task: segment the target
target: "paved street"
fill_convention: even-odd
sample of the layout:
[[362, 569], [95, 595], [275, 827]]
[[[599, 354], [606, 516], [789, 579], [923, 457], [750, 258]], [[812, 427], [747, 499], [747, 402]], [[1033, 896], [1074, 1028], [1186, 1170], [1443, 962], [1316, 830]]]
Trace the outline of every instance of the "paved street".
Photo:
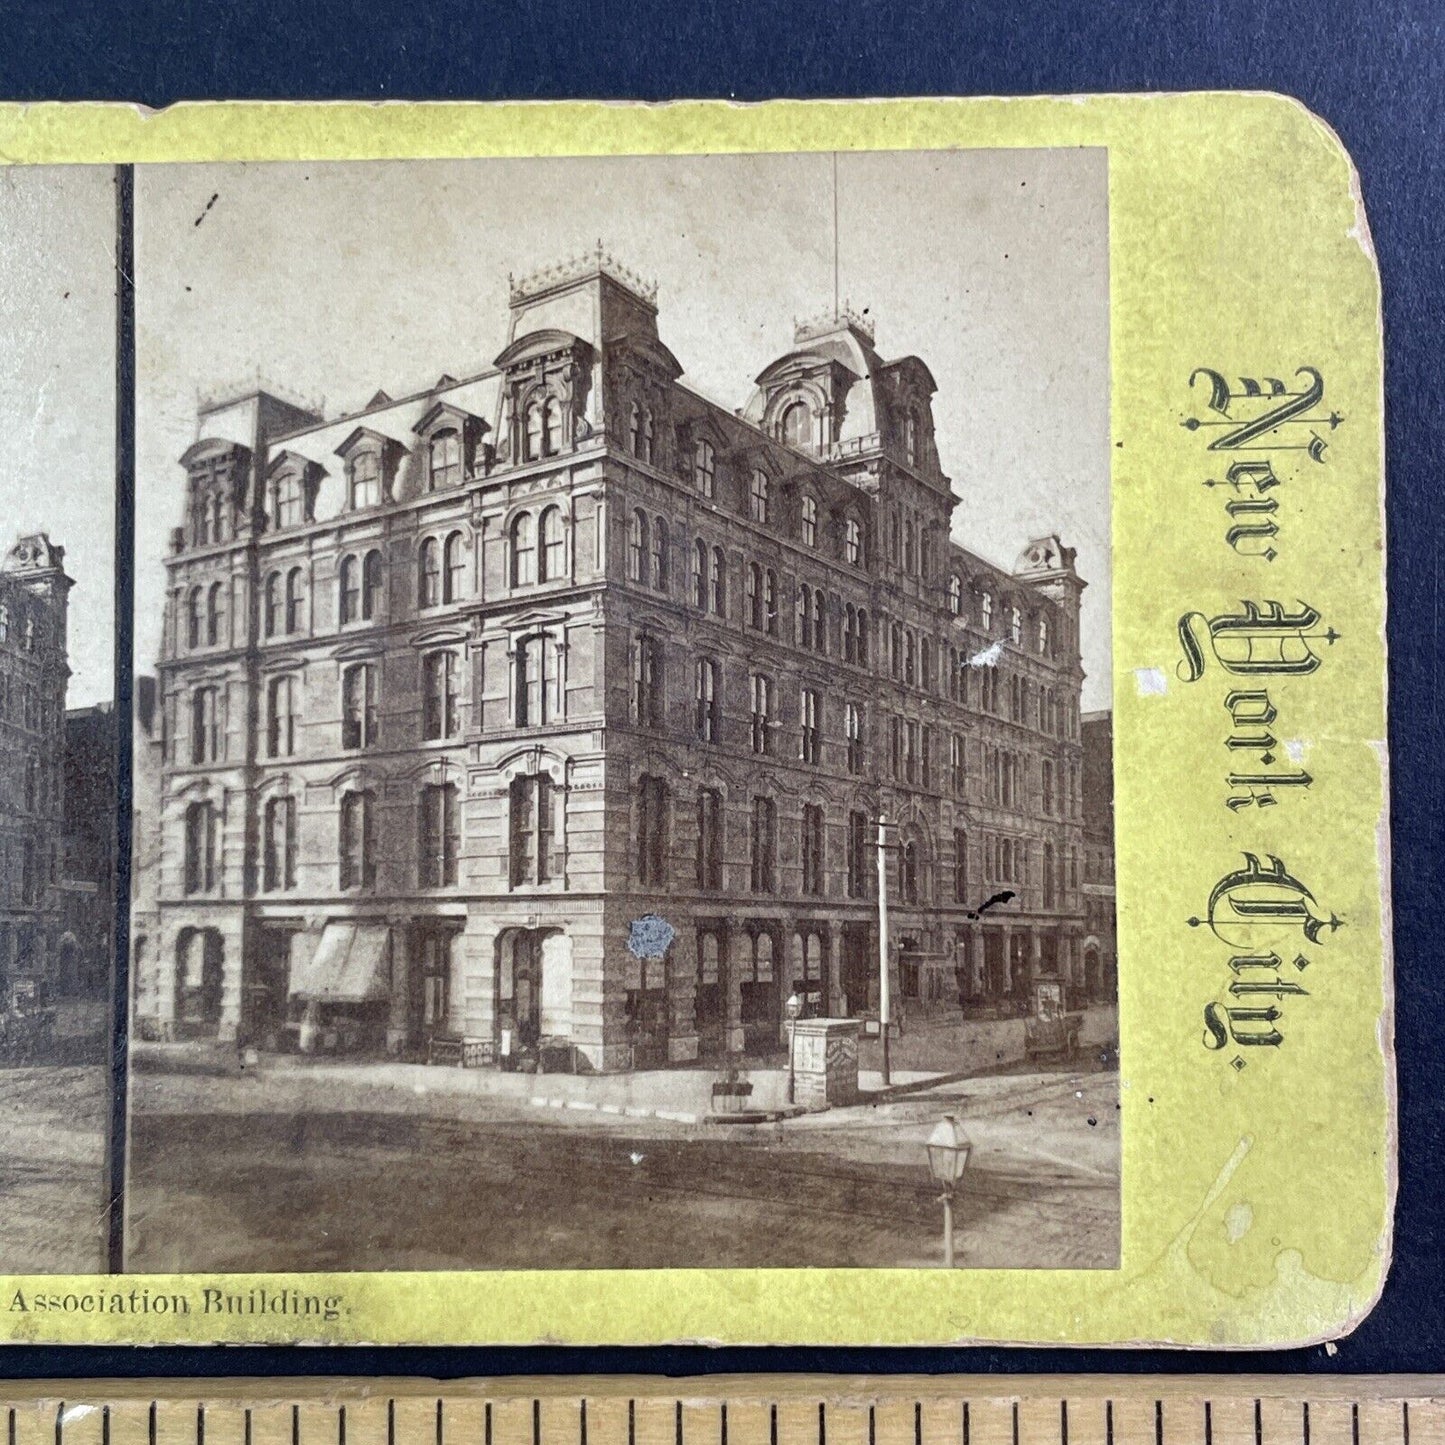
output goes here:
[[1118, 1137], [1116, 1072], [1015, 1071], [936, 1088], [924, 1094], [762, 1126], [690, 1125], [530, 1107], [526, 1099], [457, 1096], [328, 1080], [319, 1068], [313, 1074], [228, 1078], [138, 1074], [133, 1091], [129, 1268], [142, 1271], [730, 1266], [929, 1266], [941, 1262], [940, 1207], [926, 1168], [923, 1140], [945, 1110], [959, 1114], [976, 1146], [957, 1207], [959, 1262], [998, 1267], [1110, 1267], [1118, 1249]]
[[0, 1067], [0, 1264], [0, 1271], [11, 1273], [92, 1273], [105, 1268], [105, 1144], [107, 1100], [107, 1069], [93, 1065]]

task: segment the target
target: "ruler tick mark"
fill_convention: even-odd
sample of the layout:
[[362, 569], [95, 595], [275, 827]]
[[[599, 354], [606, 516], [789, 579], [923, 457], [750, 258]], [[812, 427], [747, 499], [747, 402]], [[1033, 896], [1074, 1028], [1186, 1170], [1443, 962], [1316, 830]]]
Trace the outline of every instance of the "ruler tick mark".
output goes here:
[[962, 1416], [962, 1445], [971, 1445], [970, 1434], [971, 1436], [970, 1404], [966, 1399], [963, 1403]]
[[914, 1445], [923, 1445], [922, 1418], [922, 1407], [920, 1401], [915, 1401], [914, 1412]]
[[1016, 1399], [1012, 1406], [1012, 1445], [1020, 1445], [1019, 1412], [1019, 1405]]
[[1352, 1416], [1351, 1420], [1352, 1438], [1352, 1445], [1360, 1445], [1359, 1418], [1359, 1406], [1357, 1401], [1352, 1404]]
[[1061, 1445], [1068, 1445], [1069, 1436], [1068, 1427], [1068, 1416], [1067, 1399], [1060, 1399], [1060, 1439]]
[[1311, 1425], [1309, 1402], [1305, 1400], [1302, 1404], [1302, 1433], [1303, 1445], [1310, 1445], [1311, 1439]]
[[1402, 1402], [1402, 1439], [1403, 1445], [1410, 1445], [1410, 1427], [1409, 1404], [1408, 1399]]
[[300, 1428], [299, 1405], [293, 1403], [291, 1414], [291, 1435], [292, 1445], [299, 1445], [300, 1439]]
[[[493, 1433], [493, 1413], [491, 1401], [486, 1401], [484, 1408], [484, 1445], [492, 1445]], [[585, 1413], [584, 1411], [583, 1424], [585, 1441]]]
[[338, 1411], [338, 1445], [347, 1445], [346, 1437], [347, 1425], [347, 1408], [345, 1404], [340, 1404]]
[[1163, 1409], [1162, 1400], [1155, 1398], [1155, 1445], [1163, 1445]]
[[681, 1400], [676, 1400], [674, 1412], [675, 1434], [675, 1445], [683, 1445], [683, 1412]]
[[[540, 1398], [533, 1397], [532, 1406], [532, 1437], [533, 1445], [541, 1445]], [[438, 1428], [437, 1445], [442, 1445], [440, 1426], [440, 1400], [438, 1406]]]
[[1262, 1445], [1263, 1436], [1262, 1421], [1262, 1407], [1261, 1400], [1256, 1396], [1254, 1403], [1254, 1433], [1255, 1445]]
[[827, 1445], [825, 1409], [825, 1403], [820, 1400], [818, 1408], [818, 1445]]
[[1114, 1433], [1113, 1402], [1111, 1398], [1106, 1401], [1106, 1445], [1114, 1445]]
[[1212, 1445], [1212, 1402], [1206, 1400], [1204, 1404], [1204, 1421], [1205, 1445]]
[[[579, 1445], [587, 1445], [587, 1401], [584, 1396], [579, 1402]], [[488, 1406], [488, 1424], [490, 1420], [490, 1406]]]

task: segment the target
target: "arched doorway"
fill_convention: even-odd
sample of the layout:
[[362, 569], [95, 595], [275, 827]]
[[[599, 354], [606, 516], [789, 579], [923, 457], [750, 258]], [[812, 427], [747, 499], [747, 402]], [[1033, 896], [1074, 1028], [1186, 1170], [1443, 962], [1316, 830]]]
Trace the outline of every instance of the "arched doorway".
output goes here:
[[1086, 999], [1092, 1001], [1101, 997], [1104, 991], [1104, 983], [1100, 950], [1096, 945], [1090, 944], [1085, 947], [1083, 956], [1084, 978], [1084, 991]]
[[177, 1038], [212, 1038], [217, 1035], [221, 1021], [224, 980], [224, 941], [219, 931], [213, 928], [185, 928], [177, 935], [174, 1028]]
[[496, 1011], [499, 1052], [504, 1059], [535, 1057], [545, 1039], [570, 1039], [572, 1032], [572, 941], [559, 929], [509, 929], [498, 940]]

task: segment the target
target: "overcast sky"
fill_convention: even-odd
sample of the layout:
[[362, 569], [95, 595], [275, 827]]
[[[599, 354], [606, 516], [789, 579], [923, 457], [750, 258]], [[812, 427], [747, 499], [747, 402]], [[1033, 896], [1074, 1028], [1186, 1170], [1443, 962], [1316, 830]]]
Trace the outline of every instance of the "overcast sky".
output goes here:
[[7, 552], [18, 535], [43, 530], [66, 551], [65, 568], [76, 584], [70, 595], [68, 706], [80, 706], [114, 698], [114, 254], [115, 208], [112, 170], [108, 167], [28, 167], [0, 165], [0, 432], [6, 443], [0, 466], [0, 552]]
[[[756, 374], [791, 345], [793, 320], [831, 309], [834, 285], [832, 158], [828, 154], [360, 164], [138, 167], [137, 172], [138, 456], [136, 660], [143, 669], [156, 658], [166, 533], [183, 519], [181, 454], [195, 438], [196, 397], [261, 379], [334, 415], [361, 408], [379, 387], [394, 396], [486, 368], [506, 342], [508, 277], [604, 243], [622, 262], [659, 285], [659, 330], [694, 387], [732, 409], [744, 405]], [[939, 384], [934, 404], [941, 460], [963, 500], [954, 515], [954, 535], [969, 548], [1008, 566], [1030, 538], [1056, 531], [1077, 550], [1085, 581], [1085, 708], [1109, 706], [1107, 164], [1103, 150], [843, 154], [838, 160], [840, 292], [873, 320], [881, 356], [920, 355]]]

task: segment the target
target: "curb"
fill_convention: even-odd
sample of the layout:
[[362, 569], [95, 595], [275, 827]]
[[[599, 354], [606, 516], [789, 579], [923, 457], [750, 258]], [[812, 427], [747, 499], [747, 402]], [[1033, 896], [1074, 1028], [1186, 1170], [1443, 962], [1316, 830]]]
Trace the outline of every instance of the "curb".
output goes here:
[[615, 1117], [648, 1118], [686, 1124], [698, 1124], [701, 1117], [697, 1113], [665, 1109], [656, 1109], [610, 1103], [600, 1103], [589, 1100], [550, 1098], [543, 1096], [531, 1096], [528, 1101], [533, 1107], [609, 1114]]

